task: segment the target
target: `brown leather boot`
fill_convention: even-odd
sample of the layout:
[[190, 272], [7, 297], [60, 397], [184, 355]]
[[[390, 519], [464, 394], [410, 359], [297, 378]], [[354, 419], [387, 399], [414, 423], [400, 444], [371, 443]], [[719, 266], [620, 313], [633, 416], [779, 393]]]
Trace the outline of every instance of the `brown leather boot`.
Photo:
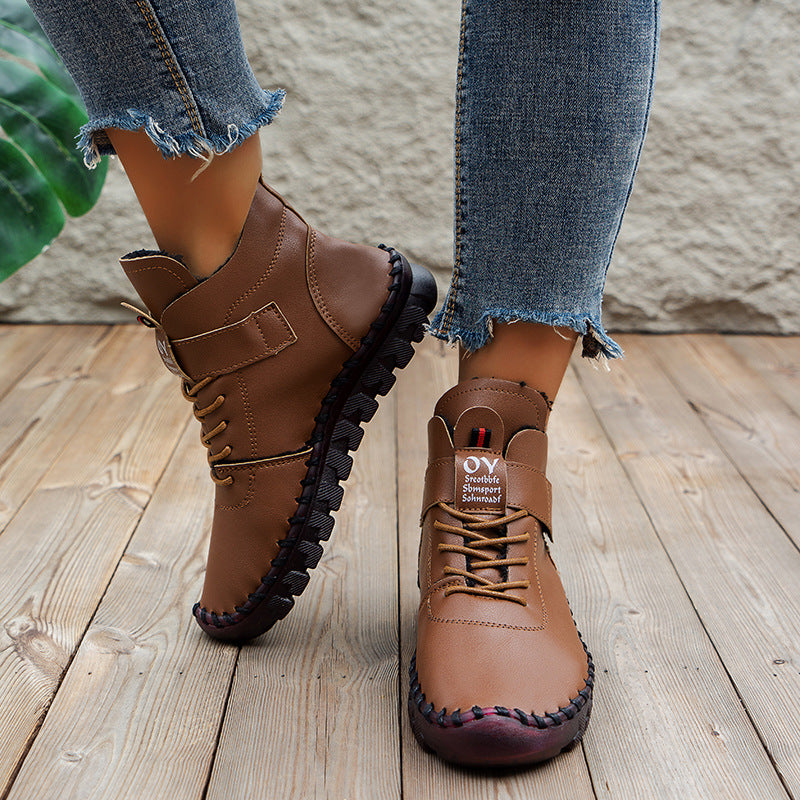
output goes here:
[[540, 393], [517, 383], [492, 379], [475, 379], [458, 384], [441, 398], [429, 423], [429, 463], [425, 477], [419, 569], [421, 596], [417, 630], [417, 650], [410, 669], [409, 713], [416, 738], [446, 760], [469, 765], [498, 766], [536, 762], [552, 757], [583, 736], [591, 706], [594, 666], [577, 630], [543, 534], [550, 536], [551, 488], [546, 478], [548, 405]]
[[353, 461], [347, 452], [358, 448], [363, 432], [361, 427], [377, 410], [376, 395], [385, 395], [395, 381], [392, 371], [408, 364], [436, 297], [435, 283], [427, 271], [410, 265], [399, 252], [343, 242], [318, 233], [266, 185], [259, 184], [236, 251], [209, 279], [197, 280], [179, 260], [162, 253], [136, 252], [121, 259], [122, 266], [149, 310], [139, 320], [155, 329], [158, 350], [167, 367], [181, 378], [184, 396], [194, 404], [217, 493], [203, 596], [193, 610], [199, 624], [211, 637], [242, 640], [261, 634], [289, 612], [323, 553], [320, 542], [329, 539], [334, 522], [330, 512], [339, 508], [343, 492], [338, 483], [347, 478]]

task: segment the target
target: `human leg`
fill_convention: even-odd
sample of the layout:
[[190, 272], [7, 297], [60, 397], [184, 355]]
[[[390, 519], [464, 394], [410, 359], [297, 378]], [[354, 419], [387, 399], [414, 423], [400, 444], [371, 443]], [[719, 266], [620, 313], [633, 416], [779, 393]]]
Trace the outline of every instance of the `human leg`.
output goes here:
[[456, 104], [455, 179], [455, 261], [453, 278], [445, 303], [431, 326], [433, 335], [460, 343], [468, 353], [486, 344], [496, 323], [523, 321], [571, 328], [581, 334], [585, 356], [618, 357], [622, 352], [603, 330], [600, 310], [606, 274], [629, 195], [645, 135], [657, 57], [659, 0], [626, 0], [611, 7], [585, 0], [537, 3], [509, 0], [480, 3], [464, 0]]
[[93, 165], [101, 154], [117, 152], [160, 248], [180, 255], [196, 276], [207, 276], [231, 254], [245, 221], [262, 168], [257, 130], [272, 120], [281, 107], [284, 92], [261, 90], [250, 68], [241, 41], [234, 3], [191, 3], [184, 0], [120, 0], [59, 3], [52, 0], [30, 0], [31, 7], [68, 68], [80, 90], [90, 117], [80, 134], [86, 164]]
[[123, 165], [158, 245], [163, 251], [178, 254], [196, 277], [208, 277], [233, 252], [245, 222], [262, 168], [262, 159], [259, 135], [255, 133], [232, 151], [214, 157], [206, 166], [187, 155], [165, 160], [144, 131], [131, 131], [109, 128], [106, 132]]
[[158, 351], [168, 368], [180, 377], [184, 396], [193, 403], [217, 491], [206, 579], [195, 617], [206, 632], [222, 640], [256, 637], [289, 612], [319, 560], [343, 494], [338, 482], [347, 478], [365, 423], [394, 382], [393, 370], [407, 365], [436, 296], [432, 278], [391, 248], [375, 248], [338, 241], [315, 230], [276, 193], [259, 180], [260, 154], [254, 132], [273, 119], [283, 94], [262, 91], [244, 56], [233, 2], [192, 0], [33, 1], [34, 11], [76, 80], [91, 116], [80, 141], [88, 164], [116, 147], [161, 247], [182, 252], [137, 251], [122, 258], [122, 265], [146, 307], [139, 320], [155, 330]]
[[532, 323], [499, 323], [494, 326], [493, 336], [485, 345], [472, 353], [460, 348], [459, 382], [480, 378], [497, 378], [522, 383], [536, 388], [552, 401], [556, 396], [567, 367], [575, 343], [579, 334], [571, 329]]
[[485, 3], [464, 0], [456, 121], [456, 246], [454, 275], [446, 302], [431, 327], [435, 335], [461, 344], [459, 383], [438, 400], [429, 428], [429, 460], [424, 497], [420, 568], [421, 603], [417, 620], [417, 650], [410, 669], [409, 714], [416, 737], [446, 759], [473, 765], [514, 765], [548, 759], [583, 736], [591, 709], [594, 667], [576, 628], [546, 541], [551, 535], [551, 489], [546, 477], [547, 421], [576, 338], [582, 335], [584, 356], [617, 357], [622, 352], [602, 328], [600, 306], [606, 272], [630, 191], [645, 132], [657, 52], [659, 0], [629, 0], [613, 5], [572, 0], [537, 3], [513, 0]]

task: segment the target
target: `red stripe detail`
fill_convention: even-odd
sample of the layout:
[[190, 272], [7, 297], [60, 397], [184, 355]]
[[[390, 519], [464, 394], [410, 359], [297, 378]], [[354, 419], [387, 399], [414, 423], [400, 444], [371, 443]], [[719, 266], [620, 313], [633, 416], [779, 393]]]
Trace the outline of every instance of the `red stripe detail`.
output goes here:
[[485, 441], [486, 429], [482, 427], [479, 428], [477, 441], [476, 447], [483, 447]]

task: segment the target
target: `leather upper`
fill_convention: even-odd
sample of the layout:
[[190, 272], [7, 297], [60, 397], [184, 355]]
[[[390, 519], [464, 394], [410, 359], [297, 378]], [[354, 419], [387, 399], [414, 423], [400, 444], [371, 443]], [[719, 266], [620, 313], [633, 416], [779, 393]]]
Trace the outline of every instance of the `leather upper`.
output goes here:
[[238, 246], [228, 261], [207, 279], [197, 280], [179, 260], [159, 252], [127, 255], [120, 263], [148, 309], [162, 360], [195, 393], [192, 397], [210, 455], [220, 456], [212, 469], [218, 482], [209, 561], [201, 606], [217, 614], [232, 613], [258, 586], [289, 527], [287, 521], [294, 513], [308, 454], [304, 452], [323, 399], [344, 361], [353, 354], [386, 300], [391, 280], [387, 253], [379, 249], [342, 242], [315, 231], [271, 189], [259, 183]]
[[[588, 675], [588, 659], [576, 630], [560, 580], [544, 540], [551, 526], [551, 489], [545, 475], [547, 456], [546, 424], [549, 410], [540, 393], [517, 383], [477, 378], [457, 385], [441, 398], [429, 423], [429, 460], [424, 490], [419, 568], [421, 600], [418, 618], [416, 668], [425, 699], [438, 711], [498, 706], [543, 715], [563, 707], [583, 689]], [[511, 540], [501, 547], [485, 546], [476, 536]], [[486, 591], [487, 586], [509, 586], [482, 594], [464, 592], [458, 587], [472, 587], [472, 591]], [[513, 517], [509, 522], [493, 527], [491, 523]]]

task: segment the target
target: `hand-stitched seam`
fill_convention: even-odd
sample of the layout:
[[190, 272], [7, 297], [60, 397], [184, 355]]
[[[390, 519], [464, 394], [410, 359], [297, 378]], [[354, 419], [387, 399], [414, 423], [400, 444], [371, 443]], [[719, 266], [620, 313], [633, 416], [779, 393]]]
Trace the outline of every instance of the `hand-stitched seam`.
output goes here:
[[535, 573], [537, 586], [543, 618], [542, 627], [546, 626], [549, 620], [549, 615], [542, 588], [538, 561], [539, 563], [539, 555], [540, 541], [543, 541], [542, 534], [537, 531], [537, 540], [533, 556]]
[[287, 214], [287, 209], [284, 203], [281, 217], [275, 249], [272, 258], [265, 271], [253, 285], [241, 295], [229, 308], [225, 317], [225, 322], [227, 323], [238, 305], [245, 301], [245, 299], [258, 289], [269, 276], [277, 261], [283, 246]]
[[195, 376], [194, 380], [198, 381], [208, 377], [219, 375], [234, 371], [237, 369], [259, 361], [271, 356], [275, 354], [271, 352], [267, 352], [250, 358], [244, 361], [227, 366], [223, 366], [211, 371], [205, 373], [201, 373]]
[[[420, 681], [417, 666], [417, 651], [412, 657], [409, 669], [409, 687], [411, 700], [428, 723], [433, 723], [432, 715], [438, 725], [444, 728], [452, 726], [459, 727], [467, 725], [488, 715], [498, 715], [516, 719], [528, 726], [534, 725], [541, 730], [553, 727], [571, 719], [590, 703], [594, 680], [595, 666], [581, 634], [576, 630], [587, 660], [586, 676], [583, 680], [583, 686], [575, 692], [566, 705], [560, 706], [553, 712], [543, 712], [543, 716], [539, 716], [533, 711], [529, 714], [519, 708], [510, 709], [499, 706], [482, 707], [472, 705], [465, 713], [459, 709], [448, 715], [444, 707], [434, 716], [435, 706], [433, 702], [425, 702], [426, 696]], [[566, 713], [573, 708], [573, 714]], [[563, 718], [557, 720], [559, 713]]]
[[466, 447], [462, 448], [456, 448], [456, 452], [461, 453], [487, 453], [502, 456], [501, 450], [496, 450], [487, 448], [471, 447]]
[[[528, 465], [525, 465], [518, 462], [507, 462], [507, 468], [510, 467], [515, 470], [518, 469], [529, 471], [539, 475], [544, 479], [545, 491], [546, 491], [548, 507], [552, 509], [552, 487], [544, 472]], [[541, 519], [540, 522], [544, 522]]]
[[545, 625], [532, 627], [528, 626], [519, 626], [497, 623], [491, 623], [483, 621], [466, 620], [458, 619], [446, 619], [433, 616], [428, 617], [432, 622], [452, 624], [463, 624], [477, 626], [500, 628], [509, 630], [530, 631], [539, 631], [545, 629]]
[[[287, 333], [287, 338], [277, 345], [270, 346], [258, 319], [253, 319], [263, 342], [267, 346], [267, 350], [243, 361], [228, 365], [221, 366], [207, 372], [198, 374], [194, 379], [199, 380], [214, 375], [225, 373], [272, 356], [296, 340], [296, 336], [279, 314], [275, 313], [275, 317], [283, 326]], [[218, 335], [223, 332], [217, 331], [192, 339], [192, 343], [210, 337]], [[244, 320], [240, 323], [227, 327], [224, 333], [229, 333], [237, 326], [245, 324], [248, 320]], [[173, 349], [177, 346], [180, 350], [181, 344], [172, 342]], [[184, 346], [189, 342], [184, 342]]]
[[[448, 587], [454, 585], [463, 585], [463, 580], [459, 578], [451, 578], [439, 583], [438, 581], [432, 582], [430, 578], [430, 571], [429, 569], [428, 580], [429, 587], [424, 596], [424, 602], [427, 604], [429, 613], [428, 615], [430, 619], [433, 619], [433, 613], [430, 607], [430, 598], [431, 596]], [[435, 589], [430, 583], [438, 584]], [[430, 557], [429, 559], [429, 566], [430, 564]]]
[[261, 325], [261, 319], [254, 319], [265, 345], [268, 345], [269, 355], [274, 355], [297, 339], [296, 335], [281, 314], [278, 312], [274, 315], [278, 323], [283, 327], [286, 332], [286, 338], [276, 345], [269, 346], [265, 333]]
[[[536, 631], [545, 629], [550, 619], [543, 595], [538, 566], [538, 540], [534, 554], [534, 564], [537, 586], [543, 617], [542, 625], [534, 626], [520, 626], [482, 621], [458, 619], [447, 619], [433, 615], [431, 607], [431, 597], [442, 592], [449, 586], [462, 583], [458, 578], [441, 584], [434, 590], [427, 591], [425, 598], [428, 619], [433, 622], [475, 625], [525, 631]], [[430, 573], [427, 581], [430, 583]]]
[[539, 474], [547, 480], [546, 475], [543, 471], [535, 467], [518, 462], [512, 461], [506, 461], [507, 468], [520, 469], [530, 471]]
[[251, 455], [254, 459], [257, 451], [257, 445], [254, 421], [248, 398], [246, 384], [240, 373], [236, 375], [245, 412], [246, 421], [249, 433]]
[[448, 585], [442, 585], [441, 587], [430, 593], [426, 601], [429, 621], [436, 622], [454, 624], [461, 624], [500, 628], [504, 629], [526, 631], [536, 631], [543, 630], [546, 626], [546, 618], [542, 625], [536, 626], [521, 626], [498, 623], [493, 623], [485, 621], [457, 619], [447, 619], [433, 615], [430, 605], [430, 597], [446, 589]]
[[[235, 323], [226, 325], [221, 328], [195, 336], [189, 337], [172, 342], [173, 346], [183, 347], [198, 342], [207, 342], [215, 337], [229, 334], [251, 322], [256, 320], [256, 315], [250, 315]], [[277, 316], [274, 303], [270, 304], [256, 313], [262, 314], [271, 313]]]
[[307, 271], [309, 286], [318, 309], [327, 323], [348, 346], [355, 351], [359, 349], [359, 342], [352, 337], [337, 321], [330, 312], [319, 288], [315, 265], [315, 256], [316, 230], [310, 228], [307, 250]]
[[[522, 399], [531, 405], [537, 413], [537, 423], [541, 424], [540, 412], [535, 402], [530, 398], [521, 393], [505, 389], [496, 389], [492, 388], [491, 393], [500, 393], [505, 394]], [[454, 398], [469, 393], [486, 391], [486, 387], [471, 387], [469, 388], [461, 389], [450, 396]]]
[[154, 266], [142, 267], [135, 269], [126, 269], [125, 272], [129, 275], [147, 271], [158, 270], [165, 271], [174, 276], [181, 284], [182, 288], [192, 288], [192, 285], [187, 286], [185, 276], [182, 276], [167, 267], [156, 265], [152, 265]]
[[202, 373], [196, 376], [195, 380], [200, 380], [204, 378], [233, 371], [237, 369], [259, 361], [274, 355], [286, 346], [295, 340], [289, 337], [277, 347], [243, 361], [231, 365], [220, 367], [215, 370], [206, 373]]
[[162, 57], [179, 92], [191, 121], [192, 126], [197, 134], [202, 136], [205, 132], [196, 114], [193, 102], [188, 99], [188, 88], [175, 69], [174, 60], [165, 44], [165, 39], [158, 22], [152, 9], [146, 6], [142, 0], [136, 0], [136, 4], [142, 14], [149, 29], [158, 47]]
[[432, 548], [433, 542], [429, 541], [428, 555], [427, 560], [427, 584], [429, 587], [431, 583], [432, 561]]
[[248, 478], [248, 489], [243, 499], [238, 504], [222, 505], [216, 505], [216, 508], [220, 510], [235, 510], [244, 507], [249, 504], [253, 494], [255, 478], [255, 474], [251, 472]]

